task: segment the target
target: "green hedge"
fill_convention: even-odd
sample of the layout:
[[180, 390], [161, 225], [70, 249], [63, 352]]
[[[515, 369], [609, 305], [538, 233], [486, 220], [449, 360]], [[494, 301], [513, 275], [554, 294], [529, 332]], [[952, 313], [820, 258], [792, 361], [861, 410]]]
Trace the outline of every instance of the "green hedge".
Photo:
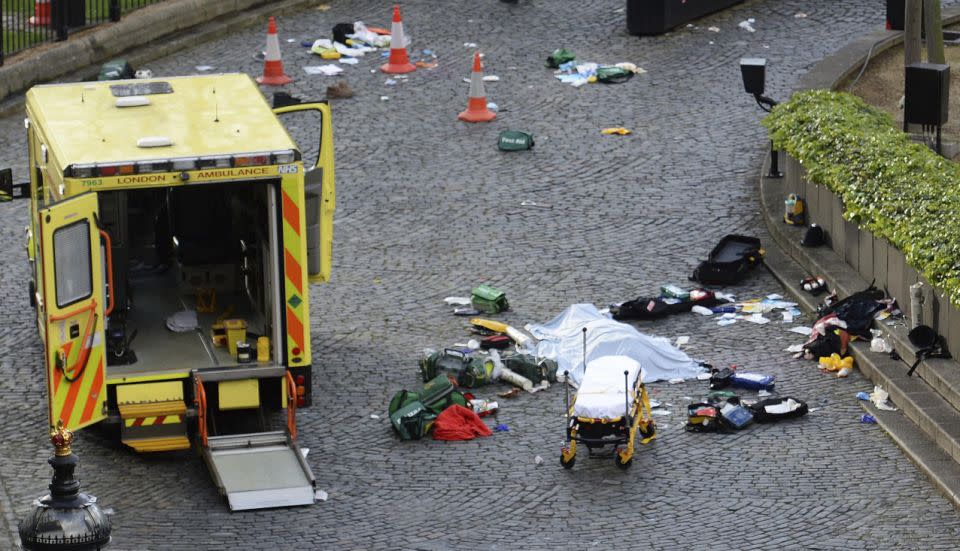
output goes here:
[[907, 135], [896, 128], [891, 117], [850, 94], [821, 90], [798, 92], [787, 102], [779, 105], [762, 122], [770, 131], [775, 146], [791, 155], [806, 168], [808, 180], [826, 187], [841, 198], [844, 206], [844, 217], [888, 242], [903, 253], [910, 264], [949, 297], [954, 306], [960, 307], [960, 166], [939, 156], [924, 145], [912, 142]]

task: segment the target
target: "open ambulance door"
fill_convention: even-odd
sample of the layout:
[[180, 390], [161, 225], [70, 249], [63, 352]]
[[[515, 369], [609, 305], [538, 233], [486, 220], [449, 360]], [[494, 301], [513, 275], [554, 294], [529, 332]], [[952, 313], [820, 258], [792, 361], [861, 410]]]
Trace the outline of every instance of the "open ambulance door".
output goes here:
[[[332, 261], [333, 219], [335, 208], [335, 181], [332, 122], [330, 106], [325, 103], [314, 102], [290, 105], [274, 108], [274, 112], [281, 121], [287, 120], [300, 122], [306, 120], [292, 113], [319, 115], [319, 145], [299, 144], [300, 151], [304, 156], [305, 220], [307, 240], [307, 272], [310, 283], [329, 282]], [[307, 132], [312, 138], [316, 132]], [[296, 127], [292, 123], [287, 130]], [[310, 124], [316, 119], [311, 117]], [[312, 160], [314, 154], [316, 159]]]
[[[105, 317], [112, 308], [105, 308], [104, 299], [105, 292], [103, 251], [110, 251], [109, 238], [97, 225], [98, 203], [96, 194], [88, 193], [40, 209], [42, 280], [43, 301], [38, 310], [45, 326], [49, 421], [52, 426], [62, 419], [66, 428], [73, 430], [98, 422], [106, 416], [103, 405], [106, 399]], [[101, 239], [108, 241], [102, 250]]]

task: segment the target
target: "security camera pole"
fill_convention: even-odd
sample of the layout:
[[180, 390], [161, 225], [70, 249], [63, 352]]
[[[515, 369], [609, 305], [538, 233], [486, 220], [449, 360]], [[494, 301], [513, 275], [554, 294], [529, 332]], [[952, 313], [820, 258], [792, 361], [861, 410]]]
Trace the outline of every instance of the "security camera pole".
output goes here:
[[[765, 72], [766, 60], [762, 58], [741, 58], [740, 65], [745, 91], [753, 96], [758, 104], [765, 112], [770, 112], [777, 102], [763, 95], [765, 84]], [[771, 139], [771, 148], [770, 155], [771, 159], [769, 172], [767, 178], [780, 178], [784, 175], [779, 171], [779, 153], [774, 147]]]

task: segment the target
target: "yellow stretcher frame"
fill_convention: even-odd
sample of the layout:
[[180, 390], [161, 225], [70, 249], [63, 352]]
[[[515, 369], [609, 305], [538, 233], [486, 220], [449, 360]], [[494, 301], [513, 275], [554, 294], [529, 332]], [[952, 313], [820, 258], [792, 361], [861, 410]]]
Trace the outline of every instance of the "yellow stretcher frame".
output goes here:
[[[599, 446], [617, 444], [614, 454], [615, 464], [622, 469], [630, 468], [635, 450], [638, 429], [642, 437], [639, 443], [646, 445], [656, 438], [656, 427], [651, 411], [649, 396], [646, 390], [645, 384], [641, 382], [634, 390], [632, 403], [626, 424], [629, 426], [625, 436], [615, 439], [607, 440]], [[610, 419], [603, 419], [575, 416], [574, 411], [575, 398], [570, 402], [567, 414], [569, 420], [566, 441], [562, 448], [560, 461], [562, 466], [567, 469], [571, 469], [575, 463], [578, 442], [585, 442], [589, 440], [580, 436], [581, 424], [598, 425], [611, 425], [622, 424], [624, 420], [623, 416]], [[612, 431], [618, 430], [611, 426]]]

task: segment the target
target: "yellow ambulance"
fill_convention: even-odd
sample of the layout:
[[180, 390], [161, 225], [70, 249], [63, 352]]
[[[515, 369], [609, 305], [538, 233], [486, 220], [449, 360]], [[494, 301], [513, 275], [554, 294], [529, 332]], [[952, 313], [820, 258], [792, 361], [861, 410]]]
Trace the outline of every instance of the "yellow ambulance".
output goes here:
[[[26, 124], [29, 146], [31, 216], [26, 245], [33, 272], [29, 292], [45, 354], [50, 423], [77, 429], [103, 421], [119, 426], [121, 442], [141, 453], [191, 448], [191, 438], [208, 465], [216, 485], [234, 510], [307, 504], [314, 501], [314, 477], [296, 443], [295, 409], [311, 404], [310, 283], [329, 280], [335, 200], [332, 123], [329, 105], [323, 102], [271, 108], [254, 82], [244, 74], [198, 76], [36, 86], [26, 94]], [[280, 121], [281, 115], [309, 112], [320, 118], [317, 160], [305, 166], [300, 150]]]

